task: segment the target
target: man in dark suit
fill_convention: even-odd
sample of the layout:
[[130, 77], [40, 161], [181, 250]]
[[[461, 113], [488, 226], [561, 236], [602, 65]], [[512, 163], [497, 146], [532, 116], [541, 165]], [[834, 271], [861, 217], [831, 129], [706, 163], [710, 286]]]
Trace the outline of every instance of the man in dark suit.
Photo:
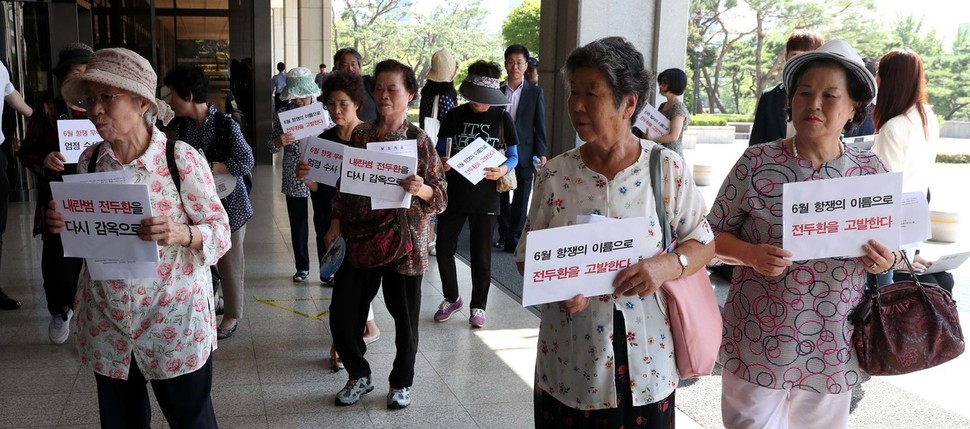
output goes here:
[[[749, 139], [749, 146], [770, 142], [787, 137], [788, 126], [786, 119], [785, 106], [787, 102], [787, 92], [783, 84], [779, 84], [765, 90], [760, 97], [756, 107], [756, 111]], [[810, 29], [796, 29], [790, 36], [786, 43], [785, 62], [800, 53], [814, 51], [825, 42], [820, 33]]]
[[[359, 52], [352, 47], [346, 47], [337, 51], [334, 56], [334, 70], [341, 71], [348, 71], [361, 76], [361, 56]], [[375, 121], [378, 117], [375, 101], [373, 97], [373, 80], [371, 75], [363, 75], [362, 78], [364, 82], [365, 92], [364, 102], [360, 107], [358, 111], [358, 118], [362, 121], [366, 122]]]
[[517, 185], [510, 202], [508, 193], [502, 194], [500, 198], [501, 212], [498, 220], [499, 228], [499, 239], [496, 243], [496, 247], [502, 248], [507, 252], [514, 252], [525, 223], [529, 200], [536, 168], [533, 163], [533, 157], [537, 157], [541, 167], [546, 161], [546, 138], [544, 104], [544, 96], [541, 88], [528, 82], [524, 78], [530, 56], [527, 47], [516, 44], [508, 47], [505, 52], [505, 66], [509, 79], [502, 85], [501, 89], [509, 99], [509, 112], [513, 120], [518, 139], [517, 149], [519, 158], [518, 164], [515, 170]]

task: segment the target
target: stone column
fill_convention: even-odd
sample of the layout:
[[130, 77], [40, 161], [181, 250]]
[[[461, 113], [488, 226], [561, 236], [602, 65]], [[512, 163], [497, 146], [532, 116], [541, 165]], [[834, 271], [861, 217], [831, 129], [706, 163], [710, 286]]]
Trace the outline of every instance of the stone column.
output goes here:
[[550, 157], [563, 153], [581, 144], [570, 124], [567, 107], [568, 93], [559, 70], [572, 50], [591, 41], [608, 36], [621, 36], [626, 38], [638, 48], [644, 56], [647, 68], [656, 73], [660, 68], [678, 67], [683, 68], [686, 55], [688, 4], [681, 0], [614, 0], [607, 2], [591, 0], [541, 0], [540, 43], [542, 57], [540, 63], [540, 84], [543, 88], [546, 96], [547, 135]]
[[331, 33], [330, 29], [332, 25], [330, 9], [324, 6], [330, 6], [330, 0], [299, 0], [299, 65], [309, 68], [315, 74], [319, 72], [318, 64], [323, 63], [328, 64], [328, 69], [332, 66], [328, 58], [331, 44], [328, 37]]

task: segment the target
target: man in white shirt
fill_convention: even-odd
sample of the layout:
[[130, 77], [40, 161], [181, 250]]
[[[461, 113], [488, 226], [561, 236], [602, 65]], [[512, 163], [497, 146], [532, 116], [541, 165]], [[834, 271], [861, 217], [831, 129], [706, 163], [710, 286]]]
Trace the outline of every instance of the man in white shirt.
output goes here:
[[[3, 91], [4, 103], [0, 103], [0, 117], [2, 117], [4, 105], [8, 104], [18, 112], [27, 117], [31, 116], [33, 111], [25, 102], [22, 96], [15, 88], [10, 81], [9, 73], [5, 65], [0, 61], [0, 87]], [[3, 145], [5, 137], [0, 129], [0, 259], [2, 259], [2, 237], [6, 227], [10, 185], [6, 173], [7, 168], [6, 149]], [[20, 302], [9, 297], [0, 289], [0, 310], [12, 310], [21, 307]]]
[[525, 223], [527, 210], [535, 172], [534, 158], [538, 161], [540, 168], [546, 161], [546, 139], [545, 128], [544, 95], [541, 87], [527, 82], [524, 78], [530, 57], [528, 49], [521, 45], [516, 44], [508, 47], [505, 52], [505, 65], [508, 78], [501, 88], [510, 101], [509, 112], [513, 120], [518, 139], [517, 149], [519, 158], [518, 165], [514, 170], [518, 186], [512, 193], [511, 203], [508, 193], [502, 194], [500, 198], [501, 213], [498, 219], [499, 231], [499, 238], [495, 245], [510, 253], [515, 249]]
[[286, 73], [285, 75], [286, 65], [282, 62], [278, 62], [276, 68], [277, 66], [278, 73], [272, 77], [272, 82], [274, 89], [274, 102], [275, 110], [278, 111], [285, 105], [284, 101], [280, 97], [282, 92], [286, 85]]

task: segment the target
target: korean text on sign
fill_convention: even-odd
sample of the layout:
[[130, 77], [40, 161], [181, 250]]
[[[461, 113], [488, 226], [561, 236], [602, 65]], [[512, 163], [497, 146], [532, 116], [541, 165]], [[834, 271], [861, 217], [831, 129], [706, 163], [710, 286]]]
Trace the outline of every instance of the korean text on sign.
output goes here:
[[891, 249], [898, 249], [901, 243], [900, 230], [901, 172], [874, 175], [827, 179], [785, 184], [783, 188], [783, 247], [793, 253], [792, 260], [801, 260], [834, 257], [854, 257], [863, 255], [862, 245], [872, 238]]
[[335, 142], [314, 137], [311, 137], [307, 139], [304, 157], [310, 167], [310, 172], [307, 176], [307, 179], [335, 187], [339, 177], [345, 145]]
[[533, 305], [569, 299], [578, 294], [593, 296], [613, 293], [612, 281], [619, 271], [637, 262], [641, 259], [648, 228], [646, 218], [639, 217], [561, 227], [529, 232], [527, 237], [523, 291], [523, 306]]
[[60, 152], [64, 155], [66, 164], [73, 164], [77, 163], [80, 155], [87, 147], [98, 143], [103, 140], [100, 136], [94, 124], [88, 119], [75, 119], [73, 120], [58, 120], [57, 123]]
[[507, 159], [503, 154], [479, 137], [459, 152], [448, 159], [447, 163], [473, 184], [480, 182], [485, 176], [485, 168], [501, 166]]
[[65, 227], [60, 234], [63, 242], [65, 256], [95, 259], [119, 259], [137, 261], [157, 262], [159, 257], [157, 243], [142, 240], [136, 236], [142, 219], [152, 216], [148, 187], [146, 184], [112, 184], [51, 182], [51, 188], [54, 200], [64, 217]]
[[371, 197], [375, 199], [391, 201], [401, 201], [407, 194], [399, 184], [401, 180], [413, 175], [417, 167], [417, 158], [349, 147], [345, 147], [341, 170], [340, 192]]
[[282, 129], [284, 133], [292, 133], [296, 139], [301, 139], [313, 136], [317, 136], [334, 125], [328, 113], [320, 102], [316, 102], [306, 106], [281, 112], [278, 115]]

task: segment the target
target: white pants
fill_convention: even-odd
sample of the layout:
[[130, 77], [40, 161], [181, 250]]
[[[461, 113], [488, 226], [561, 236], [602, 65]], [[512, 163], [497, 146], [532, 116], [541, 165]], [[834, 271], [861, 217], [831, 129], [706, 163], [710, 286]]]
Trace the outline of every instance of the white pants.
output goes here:
[[729, 429], [767, 428], [772, 429], [835, 429], [848, 427], [849, 408], [852, 396], [851, 391], [839, 394], [828, 394], [816, 393], [801, 389], [779, 390], [762, 387], [747, 381], [729, 372], [724, 372], [722, 376], [722, 395], [721, 400], [722, 418], [724, 426]]

